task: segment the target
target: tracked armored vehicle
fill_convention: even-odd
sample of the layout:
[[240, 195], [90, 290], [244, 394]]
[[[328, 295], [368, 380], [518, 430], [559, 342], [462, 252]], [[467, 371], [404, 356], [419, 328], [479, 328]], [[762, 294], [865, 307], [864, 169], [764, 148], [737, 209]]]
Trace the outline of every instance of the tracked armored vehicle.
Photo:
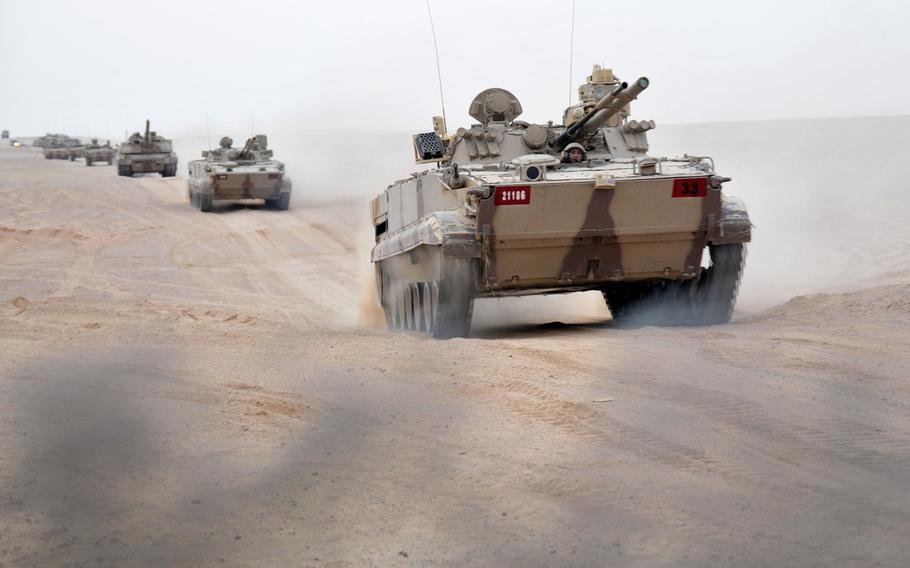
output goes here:
[[203, 159], [190, 161], [188, 165], [187, 191], [190, 202], [204, 212], [211, 212], [215, 200], [263, 199], [266, 205], [277, 210], [288, 210], [292, 188], [290, 179], [286, 176], [284, 163], [273, 159], [273, 151], [268, 148], [266, 135], [257, 135], [248, 139], [242, 149], [234, 149], [231, 137], [222, 137], [219, 149], [202, 152]]
[[92, 139], [90, 144], [85, 147], [84, 154], [85, 162], [86, 166], [91, 166], [95, 163], [100, 162], [104, 162], [108, 165], [113, 165], [114, 161], [114, 150], [109, 141], [104, 145], [99, 144], [98, 139]]
[[70, 161], [73, 161], [78, 158], [85, 158], [85, 148], [80, 139], [72, 138], [67, 141], [66, 146], [68, 150], [68, 154], [67, 156]]
[[5, 130], [0, 131], [0, 139], [9, 139], [10, 137], [9, 130], [3, 129]]
[[172, 148], [172, 141], [159, 136], [156, 132], [150, 130], [150, 123], [147, 119], [144, 133], [135, 132], [124, 142], [120, 144], [114, 158], [118, 175], [123, 176], [131, 176], [136, 173], [159, 173], [164, 177], [172, 177], [176, 175], [178, 159]]
[[628, 85], [608, 70], [597, 66], [579, 90], [580, 102], [566, 109], [561, 124], [532, 124], [517, 120], [523, 109], [511, 92], [496, 88], [483, 91], [472, 102], [468, 113], [478, 122], [449, 136], [441, 117], [434, 118], [434, 130], [413, 136], [415, 160], [435, 167], [394, 183], [371, 202], [376, 242], [371, 254], [376, 274], [379, 301], [390, 328], [419, 330], [441, 338], [468, 335], [475, 299], [597, 290], [601, 292], [615, 320], [659, 324], [718, 324], [730, 320], [743, 267], [745, 243], [751, 239], [751, 224], [743, 203], [722, 190], [730, 178], [719, 175], [711, 158], [702, 156], [654, 157], [648, 155], [647, 132], [655, 127], [653, 120], [631, 120], [629, 104], [650, 85], [645, 76]]
[[59, 159], [64, 160], [69, 159], [69, 148], [70, 140], [68, 136], [61, 134], [54, 134], [52, 135], [47, 135], [41, 144], [43, 151], [43, 156], [47, 159]]

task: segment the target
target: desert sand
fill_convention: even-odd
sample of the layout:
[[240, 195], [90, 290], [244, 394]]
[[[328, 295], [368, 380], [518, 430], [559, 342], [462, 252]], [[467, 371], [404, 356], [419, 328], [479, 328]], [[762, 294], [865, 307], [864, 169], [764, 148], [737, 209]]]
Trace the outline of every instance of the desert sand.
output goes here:
[[732, 324], [706, 328], [617, 327], [597, 297], [539, 299], [530, 318], [522, 304], [478, 304], [476, 329], [470, 338], [439, 341], [371, 326], [367, 294], [369, 230], [364, 199], [310, 201], [302, 187], [287, 214], [252, 206], [226, 205], [206, 216], [188, 206], [183, 179], [119, 178], [110, 167], [44, 160], [38, 150], [1, 148], [0, 153], [0, 566], [225, 566], [485, 566], [907, 566], [910, 550], [910, 286], [901, 276], [834, 293], [799, 295], [772, 308], [738, 313]]

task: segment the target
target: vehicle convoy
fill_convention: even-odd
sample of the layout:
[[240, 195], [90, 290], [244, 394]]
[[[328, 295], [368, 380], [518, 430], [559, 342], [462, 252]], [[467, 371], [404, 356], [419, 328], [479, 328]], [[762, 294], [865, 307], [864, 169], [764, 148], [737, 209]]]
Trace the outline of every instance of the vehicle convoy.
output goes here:
[[291, 181], [285, 174], [285, 165], [273, 158], [273, 151], [267, 147], [267, 136], [259, 134], [248, 139], [242, 149], [233, 148], [233, 140], [229, 137], [222, 138], [218, 149], [202, 151], [203, 159], [191, 160], [188, 165], [187, 191], [190, 202], [204, 212], [212, 211], [214, 200], [264, 199], [267, 206], [279, 210], [288, 210], [292, 188]]
[[100, 162], [105, 162], [109, 165], [114, 164], [114, 150], [109, 141], [108, 141], [103, 145], [99, 144], [98, 139], [92, 139], [90, 144], [85, 147], [84, 154], [85, 162], [86, 166], [91, 166], [95, 163]]
[[176, 175], [178, 158], [172, 149], [172, 141], [159, 136], [156, 132], [150, 130], [150, 123], [147, 119], [144, 134], [136, 132], [129, 136], [127, 140], [119, 145], [114, 159], [120, 176], [131, 176], [136, 173], [159, 173], [164, 177], [172, 177]]
[[487, 89], [474, 98], [468, 112], [478, 123], [447, 136], [444, 119], [434, 117], [434, 131], [413, 136], [416, 163], [436, 163], [435, 167], [395, 182], [371, 202], [376, 242], [371, 254], [376, 274], [379, 301], [390, 328], [419, 330], [441, 338], [468, 335], [475, 299], [597, 290], [601, 292], [615, 320], [659, 324], [715, 324], [730, 321], [744, 262], [744, 244], [751, 239], [751, 224], [743, 202], [722, 192], [722, 186], [731, 179], [717, 174], [711, 157], [685, 155], [675, 158], [648, 156], [647, 132], [655, 127], [654, 121], [630, 119], [630, 102], [650, 85], [644, 76], [628, 85], [614, 76], [611, 70], [597, 66], [579, 90], [580, 102], [566, 109], [562, 124], [532, 124], [517, 120], [523, 110], [517, 98], [502, 88]]

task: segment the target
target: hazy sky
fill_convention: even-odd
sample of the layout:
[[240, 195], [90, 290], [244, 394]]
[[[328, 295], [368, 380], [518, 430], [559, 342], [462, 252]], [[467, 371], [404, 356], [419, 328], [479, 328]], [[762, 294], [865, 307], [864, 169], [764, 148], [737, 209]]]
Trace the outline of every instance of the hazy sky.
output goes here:
[[[253, 119], [259, 132], [311, 128], [426, 130], [440, 106], [431, 34], [424, 0], [392, 0], [380, 2], [218, 1], [168, 1], [136, 3], [119, 0], [0, 0], [0, 126], [23, 136], [54, 130], [119, 138], [125, 129], [137, 130], [148, 116], [159, 131], [172, 136], [205, 133], [207, 120], [212, 134], [247, 132]], [[634, 108], [636, 116], [666, 123], [836, 116], [909, 114], [910, 3], [903, 1], [708, 1], [614, 2], [602, 0], [577, 0], [572, 91], [597, 62], [613, 68], [624, 80], [647, 74], [653, 83]], [[431, 0], [439, 42], [449, 128], [470, 122], [465, 112], [472, 97], [486, 87], [501, 86], [513, 91], [523, 103], [526, 121], [559, 120], [569, 95], [571, 0]]]

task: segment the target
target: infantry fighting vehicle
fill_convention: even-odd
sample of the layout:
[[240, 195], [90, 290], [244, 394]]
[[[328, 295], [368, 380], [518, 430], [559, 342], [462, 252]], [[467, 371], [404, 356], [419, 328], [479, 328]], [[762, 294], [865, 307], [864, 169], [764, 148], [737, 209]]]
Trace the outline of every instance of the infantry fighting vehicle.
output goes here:
[[85, 147], [84, 155], [86, 166], [91, 166], [95, 163], [100, 162], [105, 162], [109, 165], [114, 164], [114, 150], [109, 141], [103, 145], [99, 144], [98, 139], [92, 139], [90, 144]]
[[434, 118], [434, 131], [413, 136], [416, 163], [436, 163], [435, 167], [394, 183], [371, 202], [376, 242], [371, 254], [376, 273], [379, 300], [390, 328], [420, 330], [437, 337], [466, 336], [470, 330], [474, 299], [596, 290], [601, 292], [615, 320], [662, 324], [717, 324], [730, 320], [744, 262], [744, 244], [751, 238], [751, 225], [743, 202], [721, 191], [728, 178], [716, 173], [713, 159], [703, 156], [649, 157], [647, 132], [655, 127], [654, 121], [630, 119], [630, 103], [650, 85], [644, 76], [630, 84], [618, 80], [610, 70], [597, 66], [579, 90], [580, 102], [565, 110], [562, 124], [532, 124], [517, 120], [523, 110], [518, 100], [506, 89], [488, 88], [472, 100], [468, 114], [478, 122], [449, 136], [441, 117]]
[[77, 158], [84, 158], [85, 154], [85, 147], [79, 139], [75, 138], [71, 138], [66, 142], [66, 146], [68, 150], [68, 160], [73, 161]]
[[257, 135], [248, 139], [242, 149], [234, 149], [231, 137], [222, 137], [219, 149], [202, 152], [203, 159], [190, 161], [188, 165], [189, 173], [187, 181], [190, 202], [204, 212], [211, 212], [214, 200], [264, 199], [267, 206], [279, 210], [288, 210], [290, 201], [291, 181], [285, 174], [284, 163], [273, 159], [273, 151], [268, 148], [266, 135]]
[[147, 119], [144, 133], [135, 132], [124, 142], [119, 145], [115, 158], [119, 176], [131, 176], [135, 173], [151, 173], [158, 172], [164, 177], [171, 177], [176, 175], [178, 158], [172, 149], [172, 141], [159, 136], [156, 132], [150, 130], [150, 123]]

